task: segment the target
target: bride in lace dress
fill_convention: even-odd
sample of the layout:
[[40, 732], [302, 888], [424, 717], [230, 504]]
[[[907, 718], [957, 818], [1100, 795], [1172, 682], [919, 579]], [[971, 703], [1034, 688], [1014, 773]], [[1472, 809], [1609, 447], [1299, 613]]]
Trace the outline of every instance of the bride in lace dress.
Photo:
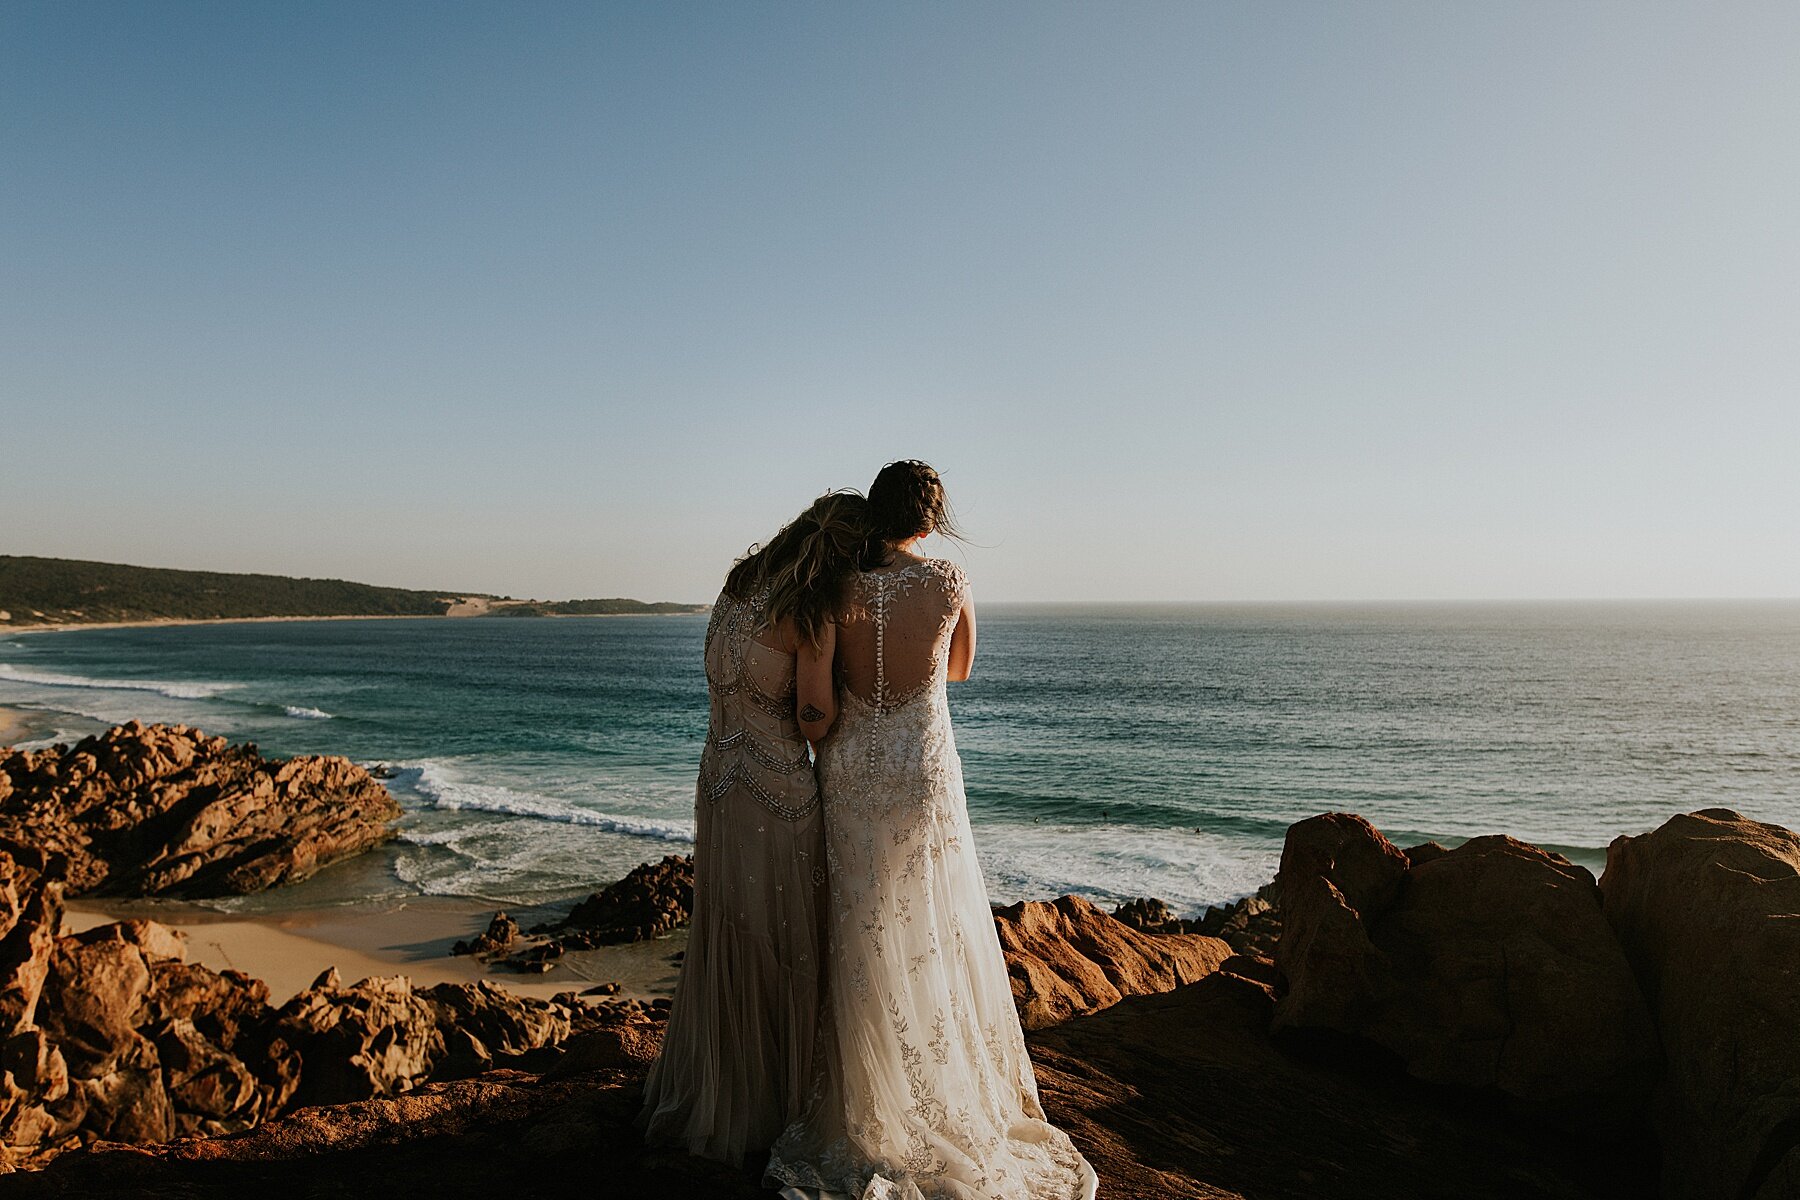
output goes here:
[[712, 708], [696, 794], [695, 885], [690, 935], [661, 1054], [647, 1078], [641, 1122], [650, 1143], [676, 1145], [696, 1155], [738, 1164], [765, 1155], [776, 1134], [798, 1114], [810, 1083], [820, 996], [825, 865], [819, 791], [807, 739], [823, 737], [834, 707], [831, 648], [823, 639], [865, 542], [867, 505], [854, 492], [822, 497], [762, 547], [734, 566], [711, 613], [703, 654]]
[[826, 1001], [814, 1063], [815, 1083], [804, 1114], [779, 1136], [765, 1174], [788, 1197], [845, 1196], [873, 1200], [1093, 1200], [1096, 1175], [1065, 1134], [1047, 1122], [1019, 1024], [967, 818], [963, 781], [947, 707], [946, 681], [967, 679], [975, 648], [974, 614], [964, 573], [955, 564], [913, 553], [921, 536], [949, 528], [941, 483], [926, 464], [902, 461], [883, 469], [868, 495], [873, 551], [850, 586], [850, 609], [832, 633], [839, 680], [837, 725], [818, 752], [830, 886]]

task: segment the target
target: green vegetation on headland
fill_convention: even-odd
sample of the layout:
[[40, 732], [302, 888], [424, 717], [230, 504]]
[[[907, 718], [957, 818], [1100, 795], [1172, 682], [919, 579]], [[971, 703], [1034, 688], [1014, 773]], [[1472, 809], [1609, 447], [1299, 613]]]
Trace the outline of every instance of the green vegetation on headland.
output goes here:
[[691, 613], [705, 611], [705, 606], [663, 602], [647, 602], [623, 598], [608, 598], [560, 601], [498, 601], [484, 615], [508, 617], [667, 614]]
[[702, 606], [622, 600], [516, 601], [481, 593], [414, 590], [377, 586], [341, 580], [181, 570], [39, 557], [0, 555], [0, 626], [107, 623], [164, 620], [185, 621], [277, 617], [416, 616], [466, 615], [600, 615], [620, 613], [672, 613], [705, 611]]

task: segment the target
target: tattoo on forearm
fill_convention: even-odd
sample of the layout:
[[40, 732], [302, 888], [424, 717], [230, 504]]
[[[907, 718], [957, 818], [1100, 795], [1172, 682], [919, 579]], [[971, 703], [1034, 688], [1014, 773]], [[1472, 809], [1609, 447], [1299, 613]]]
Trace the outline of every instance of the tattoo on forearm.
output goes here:
[[809, 703], [799, 711], [799, 718], [804, 721], [811, 722], [819, 721], [824, 718], [825, 713], [817, 707]]

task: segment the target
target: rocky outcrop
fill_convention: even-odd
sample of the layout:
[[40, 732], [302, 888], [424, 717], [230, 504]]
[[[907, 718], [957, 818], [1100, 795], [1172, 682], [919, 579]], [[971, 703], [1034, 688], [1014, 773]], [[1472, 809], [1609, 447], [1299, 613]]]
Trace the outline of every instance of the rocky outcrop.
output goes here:
[[[1459, 1112], [1400, 1080], [1372, 1080], [1308, 1064], [1274, 1048], [1265, 1033], [1272, 1003], [1257, 960], [1234, 958], [1196, 985], [1138, 998], [1030, 1035], [1028, 1043], [1047, 1113], [1095, 1163], [1106, 1200], [1320, 1200], [1640, 1200], [1649, 1184], [1641, 1164], [1605, 1157], [1553, 1137], [1528, 1137], [1480, 1112]], [[471, 1197], [537, 1194], [574, 1184], [609, 1195], [671, 1195], [703, 1200], [767, 1198], [756, 1169], [740, 1170], [645, 1146], [634, 1127], [646, 1055], [624, 1056], [610, 1050], [631, 1037], [631, 1022], [574, 1036], [525, 1070], [498, 1069], [468, 1081], [427, 1084], [404, 1096], [298, 1110], [244, 1135], [139, 1148], [104, 1146], [65, 1156], [40, 1173], [8, 1180], [20, 1200], [126, 1195], [154, 1200], [209, 1200], [345, 1194]], [[635, 1025], [653, 1041], [658, 1022]]]
[[693, 857], [670, 855], [655, 863], [640, 864], [624, 877], [576, 905], [564, 920], [534, 927], [532, 933], [549, 935], [561, 948], [575, 950], [651, 939], [667, 935], [689, 923], [693, 901]]
[[1273, 1007], [1265, 961], [1235, 956], [1199, 983], [1157, 995], [1127, 998], [1112, 1008], [1033, 1033], [1027, 1039], [1048, 1117], [1069, 1134], [1094, 1165], [1108, 1200], [1321, 1200], [1529, 1200], [1533, 1198], [1638, 1200], [1649, 1181], [1645, 1165], [1549, 1132], [1529, 1135], [1491, 1115], [1450, 1105], [1402, 1078], [1348, 1072], [1280, 1051], [1266, 1035]]
[[1476, 838], [1453, 850], [1432, 846], [1411, 859], [1360, 817], [1332, 814], [1301, 822], [1289, 830], [1279, 878], [1283, 927], [1276, 960], [1289, 986], [1274, 1012], [1276, 1032], [1329, 1032], [1362, 1038], [1395, 1054], [1416, 1079], [1473, 1091], [1497, 1091], [1527, 1113], [1573, 1129], [1628, 1130], [1641, 1119], [1642, 1101], [1660, 1068], [1656, 1036], [1635, 978], [1607, 922], [1593, 876], [1556, 855], [1504, 836]]
[[1118, 906], [1111, 915], [1143, 933], [1198, 933], [1224, 940], [1236, 953], [1272, 959], [1280, 936], [1281, 925], [1274, 884], [1269, 883], [1252, 895], [1224, 905], [1212, 906], [1198, 919], [1178, 918], [1160, 898], [1133, 899]]
[[252, 744], [233, 745], [186, 726], [146, 725], [131, 721], [68, 747], [0, 752], [0, 845], [17, 853], [56, 854], [69, 895], [200, 897], [247, 893], [304, 878], [332, 861], [356, 854], [393, 836], [389, 824], [400, 815], [396, 801], [367, 772], [341, 757], [307, 756], [281, 760], [263, 759]]
[[691, 1197], [695, 1200], [761, 1200], [773, 1194], [761, 1188], [756, 1173], [645, 1146], [632, 1121], [641, 1103], [641, 1065], [616, 1063], [561, 1071], [500, 1069], [469, 1080], [428, 1084], [406, 1096], [303, 1109], [234, 1138], [185, 1140], [151, 1147], [102, 1146], [61, 1157], [42, 1172], [9, 1177], [7, 1195], [22, 1200], [86, 1200], [91, 1197], [128, 1196], [145, 1200], [228, 1200], [349, 1195], [478, 1198], [572, 1194]]
[[1606, 912], [1651, 1004], [1668, 1068], [1653, 1109], [1664, 1158], [1663, 1195], [1701, 1200], [1769, 1200], [1800, 1195], [1800, 837], [1793, 832], [1717, 808], [1675, 817], [1653, 832], [1612, 842], [1601, 887]]
[[474, 939], [455, 941], [451, 952], [455, 955], [471, 955], [485, 958], [509, 952], [520, 938], [521, 932], [517, 923], [502, 910], [494, 914], [486, 930]]
[[1086, 899], [1068, 895], [1051, 902], [1023, 902], [995, 910], [995, 921], [1016, 1005], [1025, 1028], [1038, 1029], [1111, 1006], [1124, 997], [1163, 991], [1201, 979], [1232, 954], [1230, 947], [1218, 939], [1192, 934], [1145, 934], [1112, 917]]
[[[1294, 826], [1282, 861], [1278, 961], [1229, 949], [1146, 902], [1126, 909], [1141, 930], [1075, 898], [1003, 909], [995, 915], [1047, 1113], [1096, 1164], [1109, 1199], [1541, 1197], [1635, 1200], [1658, 1190], [1657, 1152], [1632, 1138], [1641, 1097], [1654, 1094], [1667, 1196], [1782, 1198], [1794, 1194], [1795, 989], [1800, 837], [1712, 810], [1614, 845], [1604, 891], [1560, 857], [1502, 836], [1400, 851], [1362, 819], [1335, 813]], [[631, 1126], [668, 1007], [609, 998], [590, 1011], [568, 996], [539, 1007], [487, 986], [421, 989], [378, 979], [346, 988], [332, 973], [275, 1013], [256, 983], [189, 966], [170, 932], [141, 921], [44, 943], [41, 864], [0, 862], [0, 953], [8, 964], [43, 964], [35, 999], [29, 970], [0, 978], [0, 1008], [17, 1026], [5, 1042], [0, 1139], [31, 1147], [186, 1129], [209, 1134], [256, 1123], [238, 1136], [77, 1150], [10, 1184], [20, 1197], [314, 1195], [355, 1179], [359, 1190], [482, 1196], [531, 1178], [605, 1179], [615, 1190], [707, 1198], [758, 1194], [755, 1177], [643, 1147]], [[76, 1111], [95, 1114], [71, 1142], [62, 1123]], [[1669, 1054], [1661, 1082], [1653, 1013]], [[1243, 905], [1244, 928], [1271, 920]]]
[[[58, 936], [62, 915], [59, 884], [0, 851], [0, 926], [0, 994], [0, 1168], [33, 1164], [94, 1140], [143, 1144], [240, 1132], [296, 1107], [406, 1094], [435, 1078], [464, 1077], [529, 1055], [605, 1025], [639, 1027], [654, 1020], [652, 1012], [615, 1000], [596, 1010], [571, 996], [552, 1001], [519, 998], [490, 984], [446, 985], [415, 991], [405, 979], [371, 979], [345, 988], [331, 972], [276, 1011], [265, 984], [233, 971], [219, 973], [186, 961], [182, 936], [154, 922], [137, 920], [105, 925], [71, 936]], [[613, 1057], [635, 1061], [620, 1044], [613, 1045]], [[641, 1058], [643, 1036], [633, 1031], [635, 1054]]]

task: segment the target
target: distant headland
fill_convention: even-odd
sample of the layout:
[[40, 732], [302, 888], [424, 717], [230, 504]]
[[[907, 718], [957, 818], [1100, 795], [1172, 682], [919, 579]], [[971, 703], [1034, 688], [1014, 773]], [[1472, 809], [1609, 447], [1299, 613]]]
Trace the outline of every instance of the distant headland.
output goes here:
[[655, 615], [705, 612], [707, 606], [617, 598], [544, 601], [468, 592], [398, 589], [342, 580], [183, 570], [41, 557], [0, 555], [0, 626], [12, 629], [112, 624], [150, 624], [216, 621], [438, 616], [459, 617], [513, 617]]

